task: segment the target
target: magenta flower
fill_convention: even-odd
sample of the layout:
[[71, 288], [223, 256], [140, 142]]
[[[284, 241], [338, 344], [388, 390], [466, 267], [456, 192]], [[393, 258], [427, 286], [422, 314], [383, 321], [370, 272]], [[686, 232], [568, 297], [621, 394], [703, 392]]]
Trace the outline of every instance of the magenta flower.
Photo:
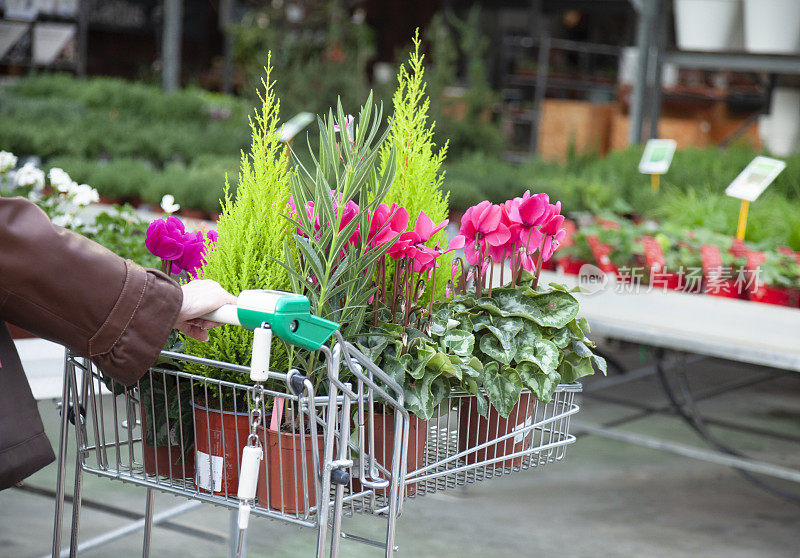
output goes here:
[[162, 219], [155, 219], [149, 226], [146, 233], [145, 244], [150, 252], [163, 260], [169, 261], [173, 261], [180, 257], [183, 253], [185, 228], [183, 223], [177, 218], [173, 216], [169, 216], [166, 220]]
[[382, 202], [376, 209], [372, 216], [368, 238], [368, 245], [375, 247], [381, 246], [392, 240], [402, 233], [407, 228], [409, 217], [406, 209], [395, 204], [389, 206]]
[[198, 232], [184, 235], [184, 247], [183, 252], [180, 257], [173, 262], [172, 273], [179, 274], [183, 269], [194, 278], [197, 278], [198, 270], [204, 265], [205, 261], [206, 245], [203, 233], [198, 231]]
[[464, 237], [465, 251], [465, 256], [469, 265], [477, 265], [479, 260], [485, 258], [487, 245], [498, 247], [507, 243], [511, 238], [511, 232], [508, 226], [502, 222], [503, 218], [503, 208], [499, 205], [494, 205], [487, 201], [484, 201], [466, 211], [462, 219], [460, 233]]
[[[353, 201], [351, 200], [345, 205], [339, 225], [339, 231], [342, 231], [359, 213], [359, 206]], [[354, 231], [348, 241], [349, 243], [354, 245], [358, 242], [360, 235], [359, 226]], [[335, 212], [336, 217], [338, 218], [338, 203]]]
[[437, 233], [444, 229], [447, 226], [448, 220], [443, 221], [437, 225], [421, 210], [414, 225], [414, 230], [403, 232], [389, 251], [389, 254], [392, 258], [397, 259], [406, 256], [413, 258], [417, 262], [425, 262], [418, 265], [422, 266], [426, 265], [433, 256], [424, 245], [428, 241]]

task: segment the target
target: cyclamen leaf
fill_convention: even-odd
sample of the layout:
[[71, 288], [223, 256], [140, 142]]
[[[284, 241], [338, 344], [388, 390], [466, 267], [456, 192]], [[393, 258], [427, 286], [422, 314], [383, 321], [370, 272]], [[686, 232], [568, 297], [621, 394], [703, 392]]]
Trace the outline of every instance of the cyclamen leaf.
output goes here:
[[516, 373], [512, 369], [505, 367], [502, 372], [498, 374], [492, 373], [487, 365], [484, 375], [483, 384], [490, 402], [502, 417], [507, 418], [510, 414], [518, 401], [523, 388]]
[[579, 357], [579, 356], [574, 353], [567, 355], [562, 363], [562, 369], [561, 374], [563, 383], [572, 383], [583, 377], [594, 374], [594, 370], [592, 367], [590, 358]]
[[442, 374], [445, 374], [449, 376], [460, 377], [460, 373], [455, 368], [447, 355], [441, 352], [436, 352], [427, 364], [426, 376], [431, 376], [436, 377]]
[[557, 330], [551, 339], [551, 340], [558, 348], [562, 349], [568, 346], [572, 339], [568, 328], [564, 327]]
[[492, 326], [492, 321], [490, 316], [482, 315], [477, 315], [472, 318], [473, 328], [474, 333], [479, 331], [487, 326]]
[[542, 372], [546, 373], [555, 372], [558, 366], [559, 356], [560, 352], [556, 345], [550, 341], [542, 339], [537, 339], [534, 345], [523, 345], [518, 347], [515, 359], [518, 362], [528, 362], [536, 365]]
[[606, 359], [598, 355], [593, 354], [592, 359], [600, 372], [604, 375], [607, 375], [607, 364]]
[[[439, 354], [433, 347], [423, 342], [415, 352], [416, 353], [415, 357], [410, 357], [414, 367], [407, 372], [416, 380], [422, 379], [425, 374], [427, 366], [432, 359]], [[411, 355], [406, 354], [401, 357], [400, 362], [403, 363], [403, 357]]]
[[403, 383], [405, 399], [404, 404], [407, 410], [424, 420], [430, 419], [439, 403], [449, 394], [449, 386], [446, 380], [440, 377], [435, 377], [431, 375], [427, 375], [421, 380], [413, 383], [407, 382]]
[[485, 303], [481, 306], [491, 313], [506, 316], [516, 316], [529, 319], [544, 327], [554, 327], [561, 328], [576, 318], [579, 307], [577, 300], [570, 294], [562, 291], [553, 291], [540, 293], [527, 288], [498, 288], [493, 294], [493, 299], [497, 306]]
[[579, 357], [590, 358], [594, 356], [592, 352], [582, 341], [578, 340], [573, 340], [572, 344], [573, 350]]
[[507, 348], [503, 347], [500, 341], [495, 335], [489, 334], [485, 334], [480, 338], [479, 347], [487, 356], [504, 364], [510, 364], [514, 358], [516, 352], [516, 348], [512, 346]]
[[[466, 391], [474, 396], [473, 400], [477, 406], [476, 409], [479, 415], [485, 418], [488, 417], [488, 402], [480, 390], [476, 381], [471, 378], [467, 378], [462, 386]], [[464, 400], [462, 405], [469, 405], [469, 400]]]
[[552, 396], [561, 378], [558, 372], [552, 370], [548, 372], [544, 372], [536, 366], [526, 362], [518, 365], [517, 372], [523, 383], [539, 400], [546, 403], [552, 401]]
[[442, 337], [440, 342], [443, 348], [457, 355], [464, 356], [472, 355], [475, 339], [473, 335], [469, 332], [456, 329], [453, 329], [446, 332]]

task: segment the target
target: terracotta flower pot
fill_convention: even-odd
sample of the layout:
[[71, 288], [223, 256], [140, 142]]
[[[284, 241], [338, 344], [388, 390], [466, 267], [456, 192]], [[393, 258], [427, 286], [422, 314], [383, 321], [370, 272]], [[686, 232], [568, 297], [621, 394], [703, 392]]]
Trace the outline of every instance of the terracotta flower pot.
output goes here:
[[144, 405], [140, 403], [140, 411], [142, 419], [143, 445], [143, 454], [144, 470], [147, 475], [175, 479], [193, 478], [195, 474], [195, 454], [191, 452], [184, 456], [182, 453], [180, 444], [172, 445], [151, 445], [146, 442], [146, 433], [150, 427], [148, 422], [149, 412], [145, 412]]
[[800, 292], [795, 289], [787, 288], [777, 288], [764, 285], [760, 285], [757, 289], [753, 290], [748, 295], [749, 300], [763, 303], [793, 307], [798, 307], [798, 302], [800, 299]]
[[[518, 403], [512, 410], [508, 418], [503, 418], [493, 407], [489, 406], [488, 417], [484, 418], [478, 413], [477, 402], [475, 396], [462, 399], [459, 415], [459, 451], [462, 452], [523, 428], [534, 420], [534, 397], [529, 393], [523, 393]], [[493, 443], [482, 449], [468, 453], [465, 457], [466, 463], [472, 464], [501, 457], [522, 451], [528, 446], [531, 436], [530, 432], [518, 434], [499, 442]], [[522, 464], [523, 456], [497, 462], [490, 466], [499, 467], [517, 467]]]
[[[375, 437], [375, 459], [377, 463], [388, 470], [391, 470], [392, 460], [394, 453], [395, 431], [395, 418], [394, 413], [389, 414], [383, 413], [375, 413], [374, 433]], [[428, 422], [410, 414], [409, 437], [406, 459], [406, 474], [422, 467], [424, 463], [425, 451], [428, 429]], [[405, 495], [410, 496], [416, 494], [417, 488], [416, 483], [406, 484]], [[359, 492], [364, 489], [358, 478], [353, 478], [353, 492]], [[376, 489], [375, 493], [381, 495], [388, 495], [388, 489]], [[365, 470], [370, 466], [365, 461]]]
[[[258, 434], [263, 444], [266, 439], [265, 459], [262, 463], [260, 477], [257, 487], [257, 498], [260, 505], [285, 513], [303, 515], [308, 510], [304, 497], [304, 486], [308, 496], [308, 507], [316, 506], [315, 478], [313, 464], [312, 435], [305, 435], [305, 451], [303, 451], [300, 434], [283, 432], [267, 429], [265, 435], [264, 428], [260, 426]], [[324, 456], [324, 434], [317, 434], [317, 443], [321, 467]]]
[[239, 478], [239, 465], [243, 448], [246, 444], [249, 432], [248, 414], [216, 410], [194, 404], [195, 435], [195, 465], [196, 469], [195, 482], [198, 488], [202, 491], [223, 495], [227, 493], [228, 497], [236, 497]]

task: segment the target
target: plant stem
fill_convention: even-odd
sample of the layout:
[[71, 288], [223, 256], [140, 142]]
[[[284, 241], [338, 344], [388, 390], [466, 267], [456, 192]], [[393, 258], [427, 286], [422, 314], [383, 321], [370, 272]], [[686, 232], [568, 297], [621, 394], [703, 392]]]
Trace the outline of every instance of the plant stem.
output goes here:
[[538, 283], [541, 270], [541, 266], [543, 258], [542, 249], [544, 242], [543, 238], [542, 244], [539, 248], [538, 252], [538, 256], [535, 273], [533, 285], [533, 289], [536, 290], [538, 286]]
[[490, 268], [489, 271], [489, 278], [488, 295], [491, 299], [492, 294], [493, 278], [493, 276], [494, 266], [491, 258], [492, 257], [488, 258]]

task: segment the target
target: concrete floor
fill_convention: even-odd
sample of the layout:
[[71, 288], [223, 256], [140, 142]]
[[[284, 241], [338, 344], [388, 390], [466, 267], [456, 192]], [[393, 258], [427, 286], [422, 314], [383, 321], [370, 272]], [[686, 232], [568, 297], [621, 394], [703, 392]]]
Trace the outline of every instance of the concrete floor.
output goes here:
[[[583, 434], [568, 450], [564, 461], [540, 469], [410, 501], [398, 523], [398, 556], [419, 557], [609, 557], [800, 558], [800, 508], [758, 489], [731, 469]], [[734, 381], [763, 380], [748, 387], [701, 400], [698, 405], [705, 415], [800, 437], [800, 377], [756, 367], [708, 359], [691, 365], [689, 379], [694, 394]], [[12, 488], [0, 493], [0, 557], [23, 558], [47, 555], [50, 550], [53, 504], [49, 498]], [[154, 530], [151, 556], [190, 556], [194, 558], [227, 556], [224, 538], [229, 520], [229, 511], [207, 505], [173, 520], [177, 523], [215, 531], [219, 542], [200, 541], [188, 535], [159, 527]], [[626, 400], [657, 407], [666, 403], [655, 378], [651, 377], [581, 397], [582, 409], [577, 420], [596, 425], [642, 414], [640, 410], [607, 398]], [[254, 519], [248, 532], [248, 557], [307, 557], [313, 554], [316, 533], [273, 521]], [[800, 446], [797, 441], [774, 440], [764, 436], [711, 427], [714, 434], [753, 455], [796, 468], [800, 467]], [[620, 426], [625, 430], [703, 447], [703, 443], [681, 420], [665, 414], [650, 414]], [[142, 489], [86, 475], [83, 497], [139, 512], [145, 507]], [[83, 508], [79, 539], [85, 540], [130, 521]], [[82, 555], [124, 557], [141, 555], [139, 532]], [[345, 520], [345, 531], [379, 539], [384, 523], [368, 516]], [[383, 555], [378, 549], [343, 540], [341, 557], [352, 558]], [[58, 415], [51, 401], [40, 404], [51, 441], [57, 441]], [[645, 362], [637, 347], [610, 347], [627, 366], [635, 367]], [[55, 464], [28, 479], [27, 486], [52, 489], [55, 481]], [[168, 495], [157, 495], [156, 512], [184, 501]], [[800, 486], [776, 482], [782, 488], [800, 496]], [[585, 386], [594, 386], [599, 379], [589, 378]]]

